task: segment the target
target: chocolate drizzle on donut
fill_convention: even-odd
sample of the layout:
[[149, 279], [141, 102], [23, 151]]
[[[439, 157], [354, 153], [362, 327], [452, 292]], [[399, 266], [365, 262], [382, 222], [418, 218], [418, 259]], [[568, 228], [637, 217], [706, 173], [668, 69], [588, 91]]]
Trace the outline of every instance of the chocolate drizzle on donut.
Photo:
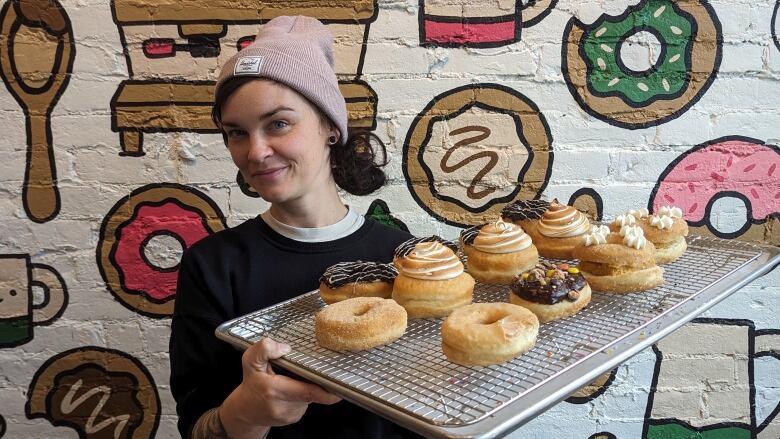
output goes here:
[[436, 241], [449, 248], [457, 255], [458, 253], [458, 248], [456, 244], [450, 241], [444, 239], [434, 234], [433, 236], [417, 238], [413, 238], [404, 242], [397, 247], [394, 254], [395, 258], [401, 258], [410, 254], [418, 243], [431, 242]]
[[587, 283], [585, 279], [578, 269], [564, 264], [556, 265], [549, 262], [542, 262], [533, 269], [517, 277], [510, 287], [512, 293], [523, 299], [533, 302], [542, 304], [553, 305], [564, 300], [575, 302], [579, 297], [579, 291], [583, 289]]
[[478, 236], [480, 231], [487, 223], [484, 223], [479, 225], [474, 226], [464, 229], [460, 232], [460, 236], [464, 244], [472, 245], [477, 236]]
[[338, 288], [342, 286], [354, 283], [363, 282], [367, 283], [374, 282], [381, 282], [392, 283], [398, 274], [396, 267], [391, 264], [372, 262], [355, 261], [357, 262], [346, 262], [338, 263], [328, 268], [319, 279], [320, 283], [324, 283], [328, 288]]
[[540, 219], [550, 206], [550, 202], [539, 199], [535, 199], [533, 200], [519, 200], [507, 205], [503, 208], [501, 213], [503, 218], [513, 221], [522, 220], [536, 220]]

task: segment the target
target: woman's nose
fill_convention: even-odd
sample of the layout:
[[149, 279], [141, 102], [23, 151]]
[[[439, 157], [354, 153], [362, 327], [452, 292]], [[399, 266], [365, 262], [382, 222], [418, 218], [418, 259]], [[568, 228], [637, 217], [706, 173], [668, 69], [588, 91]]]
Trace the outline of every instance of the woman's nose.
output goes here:
[[270, 145], [268, 141], [265, 137], [256, 135], [250, 135], [250, 145], [248, 155], [248, 159], [251, 161], [261, 162], [273, 154], [273, 150]]

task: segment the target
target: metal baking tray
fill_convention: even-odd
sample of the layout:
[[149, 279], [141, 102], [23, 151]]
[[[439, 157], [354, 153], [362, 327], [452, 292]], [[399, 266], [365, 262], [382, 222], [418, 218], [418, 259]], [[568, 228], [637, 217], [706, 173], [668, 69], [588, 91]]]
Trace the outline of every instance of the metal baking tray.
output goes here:
[[[219, 338], [243, 349], [265, 336], [291, 345], [293, 351], [272, 363], [320, 385], [354, 403], [427, 437], [502, 437], [617, 365], [663, 337], [780, 263], [778, 248], [698, 236], [688, 237], [689, 248], [679, 260], [665, 266], [665, 284], [659, 288], [639, 293], [619, 295], [594, 292], [590, 305], [574, 317], [542, 324], [534, 349], [505, 364], [485, 367], [466, 367], [449, 362], [441, 351], [440, 327], [443, 319], [411, 319], [404, 337], [389, 345], [354, 353], [339, 353], [319, 347], [314, 338], [314, 314], [325, 306], [315, 291], [224, 323], [215, 330]], [[478, 284], [474, 292], [474, 302], [507, 301], [508, 287]]]

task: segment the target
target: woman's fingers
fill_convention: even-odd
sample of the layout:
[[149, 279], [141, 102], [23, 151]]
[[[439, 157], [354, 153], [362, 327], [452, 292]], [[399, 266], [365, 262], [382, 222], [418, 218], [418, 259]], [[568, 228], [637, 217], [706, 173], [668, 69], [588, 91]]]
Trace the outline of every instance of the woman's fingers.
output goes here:
[[244, 373], [255, 371], [265, 373], [272, 373], [269, 363], [269, 360], [280, 358], [290, 352], [291, 349], [289, 345], [277, 342], [268, 338], [263, 338], [248, 348], [244, 353], [242, 357], [242, 362]]
[[280, 375], [276, 375], [274, 387], [281, 398], [291, 402], [314, 403], [329, 405], [340, 401], [341, 398], [325, 390], [321, 387], [317, 385], [296, 380]]

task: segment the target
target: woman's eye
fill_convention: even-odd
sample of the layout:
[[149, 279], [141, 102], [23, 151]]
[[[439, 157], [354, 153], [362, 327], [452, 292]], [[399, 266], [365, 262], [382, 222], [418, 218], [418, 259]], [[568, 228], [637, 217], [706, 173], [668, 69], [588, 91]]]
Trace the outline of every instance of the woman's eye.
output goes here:
[[228, 137], [231, 138], [239, 137], [244, 135], [245, 133], [245, 131], [241, 130], [229, 130], [227, 133]]
[[280, 130], [286, 128], [288, 125], [288, 123], [284, 121], [280, 120], [278, 120], [272, 122], [272, 127], [276, 130]]

